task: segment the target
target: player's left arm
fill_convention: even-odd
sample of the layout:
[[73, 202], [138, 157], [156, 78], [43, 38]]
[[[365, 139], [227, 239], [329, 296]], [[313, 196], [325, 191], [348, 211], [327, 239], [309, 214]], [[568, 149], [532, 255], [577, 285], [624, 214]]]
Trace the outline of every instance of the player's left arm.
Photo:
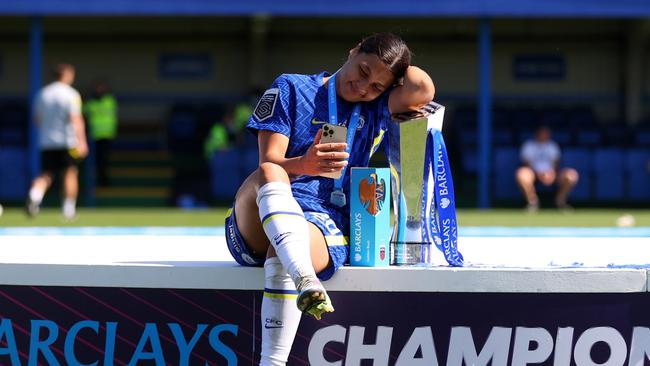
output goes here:
[[388, 105], [391, 115], [408, 112], [414, 112], [418, 111], [428, 103], [433, 100], [435, 93], [435, 87], [431, 78], [425, 71], [415, 66], [409, 66], [406, 71], [401, 84], [393, 89], [390, 93], [388, 101]]

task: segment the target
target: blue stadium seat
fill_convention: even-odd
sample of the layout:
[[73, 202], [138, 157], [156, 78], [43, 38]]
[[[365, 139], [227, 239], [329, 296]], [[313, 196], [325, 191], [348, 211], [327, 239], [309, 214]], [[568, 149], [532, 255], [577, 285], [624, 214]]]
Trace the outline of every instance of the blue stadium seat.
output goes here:
[[512, 128], [510, 115], [510, 111], [504, 108], [494, 108], [492, 114], [492, 123], [495, 128]]
[[243, 147], [249, 149], [253, 149], [257, 150], [258, 148], [258, 143], [257, 136], [247, 131], [241, 131], [244, 135], [244, 140]]
[[594, 173], [595, 199], [605, 201], [622, 200], [624, 197], [624, 158], [623, 149], [619, 148], [599, 148], [594, 150], [592, 165]]
[[9, 104], [11, 105], [0, 106], [0, 146], [7, 147], [19, 147], [23, 148], [27, 145], [28, 119], [27, 106], [19, 104]]
[[580, 128], [576, 133], [576, 143], [581, 146], [594, 146], [602, 144], [602, 136], [601, 131], [597, 129], [584, 129]]
[[572, 138], [571, 133], [568, 129], [560, 128], [553, 128], [552, 131], [552, 139], [557, 143], [562, 146], [571, 144], [572, 142]]
[[566, 111], [563, 110], [556, 107], [548, 107], [542, 111], [540, 115], [539, 124], [547, 126], [553, 130], [566, 126], [567, 120]]
[[26, 126], [28, 119], [28, 109], [27, 105], [19, 104], [13, 104], [4, 106], [0, 109], [0, 120], [2, 123], [2, 125], [21, 126]]
[[650, 201], [650, 171], [647, 169], [650, 169], [650, 148], [638, 148], [628, 150], [625, 155], [625, 169], [627, 177], [625, 187], [627, 200], [636, 202], [641, 201], [646, 202]]
[[591, 128], [597, 126], [597, 121], [595, 116], [591, 107], [586, 106], [582, 107], [578, 107], [568, 112], [567, 122], [570, 127], [575, 130], [585, 128]]
[[538, 120], [537, 113], [533, 108], [523, 107], [514, 109], [511, 115], [512, 126], [515, 126], [521, 130], [526, 130], [533, 131], [538, 124]]
[[243, 148], [239, 149], [239, 153], [243, 161], [241, 165], [241, 169], [240, 173], [242, 178], [245, 179], [249, 175], [255, 170], [256, 170], [259, 165], [259, 153], [257, 148]]
[[573, 147], [564, 149], [563, 148], [560, 167], [568, 167], [576, 169], [579, 175], [579, 179], [578, 183], [568, 198], [572, 201], [586, 201], [590, 200], [592, 196], [591, 189], [592, 181], [591, 156], [590, 149], [581, 147]]
[[203, 146], [203, 142], [198, 135], [198, 120], [195, 113], [189, 110], [180, 110], [172, 113], [169, 122], [167, 130], [167, 138], [170, 150], [175, 153], [178, 152], [194, 152], [201, 151]]
[[181, 140], [187, 139], [191, 139], [194, 135], [197, 125], [197, 118], [193, 113], [189, 112], [177, 112], [172, 115], [170, 119], [169, 129], [168, 131], [171, 138]]
[[25, 199], [29, 187], [28, 172], [28, 154], [26, 149], [16, 148], [0, 147], [0, 199], [9, 200], [21, 200]]
[[513, 132], [511, 128], [507, 127], [495, 127], [492, 131], [492, 143], [495, 145], [513, 145]]
[[631, 134], [628, 126], [623, 124], [617, 123], [612, 123], [602, 127], [603, 134], [604, 138], [604, 143], [609, 146], [618, 147], [627, 146], [630, 142]]
[[463, 148], [467, 148], [471, 146], [475, 146], [477, 144], [478, 140], [478, 134], [477, 129], [473, 128], [469, 128], [465, 129], [463, 128], [460, 134], [460, 141]]
[[455, 125], [463, 126], [463, 128], [476, 127], [477, 125], [477, 110], [472, 107], [457, 107], [454, 112], [452, 120]]
[[515, 173], [517, 168], [521, 165], [519, 155], [519, 149], [512, 147], [499, 147], [494, 150], [494, 165], [492, 170], [494, 179], [494, 194], [496, 199], [504, 199], [508, 200], [515, 199], [521, 196], [515, 180]]
[[641, 147], [645, 147], [650, 146], [650, 127], [639, 127], [634, 133], [634, 139], [635, 145]]
[[25, 147], [27, 144], [27, 133], [25, 127], [16, 127], [2, 126], [0, 129], [0, 146], [7, 147], [11, 146], [14, 147]]
[[516, 144], [520, 145], [529, 140], [534, 138], [534, 130], [532, 129], [521, 129], [517, 134], [517, 139]]
[[214, 153], [210, 160], [211, 191], [214, 198], [220, 200], [233, 200], [238, 188], [243, 180], [240, 167], [242, 159], [238, 150], [230, 150], [218, 151]]
[[472, 146], [474, 147], [464, 149], [462, 155], [462, 165], [464, 173], [471, 174], [476, 174], [478, 171], [478, 159], [476, 146]]

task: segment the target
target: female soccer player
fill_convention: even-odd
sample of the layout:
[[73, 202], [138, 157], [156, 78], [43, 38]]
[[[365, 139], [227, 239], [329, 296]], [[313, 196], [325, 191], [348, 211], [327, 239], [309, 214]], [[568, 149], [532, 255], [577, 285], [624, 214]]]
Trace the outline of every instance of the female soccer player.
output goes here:
[[[262, 348], [260, 365], [285, 365], [303, 312], [320, 319], [321, 314], [335, 311], [320, 281], [329, 279], [348, 259], [349, 203], [340, 198], [349, 194], [349, 166], [366, 166], [382, 139], [392, 114], [416, 110], [433, 99], [434, 87], [428, 75], [418, 67], [410, 66], [411, 52], [401, 38], [391, 33], [379, 33], [365, 38], [349, 52], [347, 60], [335, 74], [323, 73], [315, 75], [282, 74], [260, 98], [247, 127], [258, 136], [260, 164], [258, 169], [247, 178], [238, 191], [231, 214], [226, 220], [226, 236], [229, 249], [236, 261], [244, 266], [265, 266], [265, 287], [261, 313], [262, 327]], [[321, 143], [322, 127], [326, 123], [347, 127], [347, 143]], [[340, 181], [320, 175], [337, 172], [345, 173]]]

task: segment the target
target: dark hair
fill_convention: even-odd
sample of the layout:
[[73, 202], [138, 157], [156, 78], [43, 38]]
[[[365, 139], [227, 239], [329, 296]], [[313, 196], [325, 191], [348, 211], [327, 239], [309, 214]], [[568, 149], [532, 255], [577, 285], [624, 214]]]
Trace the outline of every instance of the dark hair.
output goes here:
[[392, 33], [376, 33], [364, 38], [358, 46], [358, 51], [368, 54], [375, 54], [388, 66], [390, 71], [392, 72], [396, 79], [402, 78], [406, 70], [410, 65], [411, 61], [411, 53], [408, 47], [402, 38]]
[[55, 80], [60, 80], [63, 75], [65, 71], [70, 71], [74, 72], [75, 70], [74, 66], [70, 64], [64, 63], [58, 63], [60, 64], [55, 64], [52, 69], [52, 76], [53, 76]]

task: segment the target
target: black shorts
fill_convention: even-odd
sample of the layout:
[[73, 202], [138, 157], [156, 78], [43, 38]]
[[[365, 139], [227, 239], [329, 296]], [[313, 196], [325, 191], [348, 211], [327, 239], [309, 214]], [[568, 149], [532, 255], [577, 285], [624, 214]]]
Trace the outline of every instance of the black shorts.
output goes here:
[[47, 172], [54, 174], [63, 170], [70, 167], [75, 167], [79, 165], [79, 160], [75, 159], [70, 153], [68, 149], [61, 149], [59, 150], [45, 150], [41, 151], [41, 155], [42, 171]]

